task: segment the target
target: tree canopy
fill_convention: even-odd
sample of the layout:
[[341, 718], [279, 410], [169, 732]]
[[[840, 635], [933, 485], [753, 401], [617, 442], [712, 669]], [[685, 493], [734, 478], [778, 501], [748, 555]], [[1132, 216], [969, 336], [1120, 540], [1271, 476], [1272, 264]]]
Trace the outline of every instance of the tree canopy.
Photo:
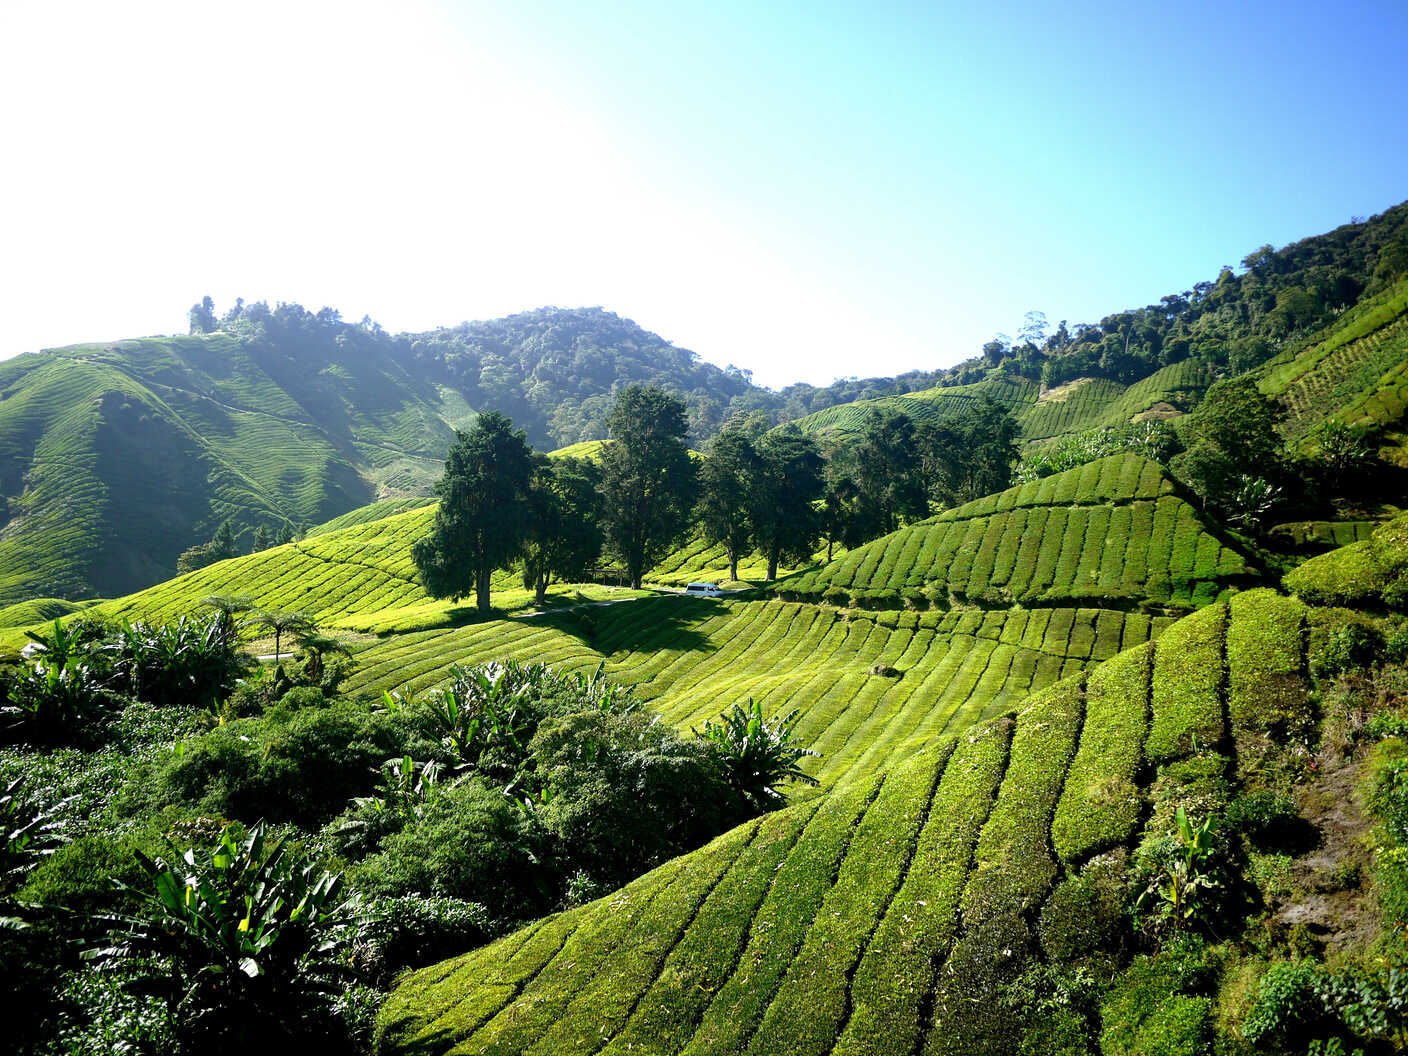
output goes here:
[[534, 459], [523, 432], [514, 429], [511, 420], [496, 411], [480, 415], [469, 432], [458, 432], [447, 458], [445, 472], [435, 488], [440, 500], [431, 534], [413, 545], [412, 556], [426, 591], [434, 597], [459, 599], [474, 590], [481, 613], [490, 609], [490, 577], [495, 569], [506, 568], [518, 557], [529, 526], [529, 495]]
[[689, 526], [695, 498], [696, 470], [684, 440], [687, 431], [684, 402], [658, 388], [632, 385], [618, 393], [609, 420], [613, 442], [602, 449], [603, 520], [608, 551], [625, 566], [631, 586], [639, 589], [644, 574], [682, 538]]

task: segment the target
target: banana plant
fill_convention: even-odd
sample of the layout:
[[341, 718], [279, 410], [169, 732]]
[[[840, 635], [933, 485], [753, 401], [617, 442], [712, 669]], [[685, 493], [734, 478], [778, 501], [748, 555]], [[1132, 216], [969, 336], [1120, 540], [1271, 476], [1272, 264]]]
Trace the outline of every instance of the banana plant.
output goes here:
[[735, 704], [731, 710], [721, 714], [719, 720], [706, 722], [704, 731], [693, 731], [706, 742], [724, 778], [753, 810], [773, 810], [785, 804], [787, 796], [778, 787], [792, 780], [814, 786], [819, 783], [799, 767], [800, 760], [819, 754], [796, 743], [795, 730], [801, 714], [795, 709], [783, 716], [765, 719], [761, 702], [749, 698], [746, 707]]
[[350, 974], [338, 954], [361, 914], [359, 903], [344, 894], [342, 877], [298, 858], [283, 839], [272, 839], [261, 822], [242, 839], [234, 826], [225, 826], [214, 846], [180, 851], [173, 843], [170, 856], [153, 858], [136, 853], [147, 882], [140, 886], [119, 884], [135, 904], [132, 912], [103, 918], [111, 926], [110, 943], [84, 955], [101, 968], [136, 974], [144, 991], [164, 997], [173, 1023], [197, 1036], [220, 1036], [256, 1016], [272, 1028], [292, 1030], [309, 1012], [339, 990]]

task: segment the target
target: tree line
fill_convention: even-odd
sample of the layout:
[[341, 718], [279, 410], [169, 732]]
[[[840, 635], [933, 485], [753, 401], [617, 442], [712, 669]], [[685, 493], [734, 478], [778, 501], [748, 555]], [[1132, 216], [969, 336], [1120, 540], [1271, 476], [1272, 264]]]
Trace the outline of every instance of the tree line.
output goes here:
[[828, 560], [837, 545], [854, 547], [943, 508], [1002, 489], [1011, 482], [1019, 428], [999, 404], [985, 398], [970, 412], [919, 424], [899, 412], [883, 408], [872, 414], [859, 438], [836, 440], [826, 447], [794, 427], [768, 430], [764, 414], [739, 415], [727, 422], [703, 457], [688, 450], [686, 404], [660, 388], [631, 384], [616, 395], [608, 420], [611, 437], [598, 461], [536, 454], [508, 417], [496, 411], [480, 415], [471, 430], [458, 432], [436, 490], [440, 502], [430, 534], [413, 545], [412, 556], [423, 584], [432, 597], [474, 597], [481, 612], [489, 610], [492, 573], [517, 566], [541, 605], [552, 582], [580, 581], [604, 553], [620, 565], [633, 588], [693, 531], [724, 550], [735, 581], [740, 559], [755, 552], [766, 560], [768, 581], [776, 578], [779, 566], [807, 561], [825, 544]]

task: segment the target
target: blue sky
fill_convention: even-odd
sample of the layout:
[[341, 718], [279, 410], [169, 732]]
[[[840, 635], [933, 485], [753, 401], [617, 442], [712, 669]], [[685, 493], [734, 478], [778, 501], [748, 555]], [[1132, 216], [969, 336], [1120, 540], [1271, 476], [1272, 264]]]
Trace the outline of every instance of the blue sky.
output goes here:
[[601, 304], [716, 362], [748, 367], [766, 385], [944, 366], [970, 355], [996, 330], [1014, 332], [1027, 308], [1082, 322], [1189, 287], [1267, 241], [1278, 246], [1408, 199], [1408, 4], [923, 4], [251, 3], [239, 5], [20, 3], [0, 11], [0, 89], [7, 101], [0, 280], [7, 294], [0, 355], [61, 343], [182, 330], [185, 308], [201, 294], [334, 305], [351, 319], [368, 313], [392, 330], [421, 329], [545, 305]]

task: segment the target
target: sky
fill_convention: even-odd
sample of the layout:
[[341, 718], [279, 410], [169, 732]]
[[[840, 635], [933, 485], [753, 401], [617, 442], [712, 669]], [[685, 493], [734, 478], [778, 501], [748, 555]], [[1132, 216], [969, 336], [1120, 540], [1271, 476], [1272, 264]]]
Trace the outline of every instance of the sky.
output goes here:
[[115, 3], [4, 0], [0, 23], [0, 358], [43, 347], [186, 330], [186, 309], [199, 298], [292, 301], [411, 332], [550, 305], [601, 305], [720, 365], [735, 364], [770, 386], [943, 367], [973, 355], [995, 332], [1015, 333], [1029, 308], [1076, 324], [1186, 289], [1267, 242], [1277, 247], [1408, 200], [1408, 3], [1377, 3], [824, 3], [357, 2]]

